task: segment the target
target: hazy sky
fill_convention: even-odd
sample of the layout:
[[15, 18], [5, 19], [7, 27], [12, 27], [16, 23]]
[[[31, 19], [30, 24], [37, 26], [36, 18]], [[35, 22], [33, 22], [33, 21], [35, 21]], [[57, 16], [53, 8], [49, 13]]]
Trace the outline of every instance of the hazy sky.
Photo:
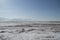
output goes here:
[[45, 21], [52, 20], [60, 20], [60, 0], [0, 0], [0, 17], [13, 18], [19, 18], [24, 19], [37, 20], [44, 21], [47, 20]]

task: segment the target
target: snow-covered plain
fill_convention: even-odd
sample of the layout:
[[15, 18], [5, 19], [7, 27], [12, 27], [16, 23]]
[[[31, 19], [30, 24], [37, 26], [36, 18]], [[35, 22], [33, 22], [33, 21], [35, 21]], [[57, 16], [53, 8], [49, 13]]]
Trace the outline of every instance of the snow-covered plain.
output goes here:
[[[52, 27], [53, 29], [51, 29], [50, 24], [49, 27], [41, 27], [40, 25], [37, 28], [35, 23], [33, 27], [30, 27], [30, 26], [29, 27], [26, 27], [26, 26], [25, 27], [14, 27], [14, 26], [10, 27], [10, 25], [12, 25], [13, 24], [16, 25], [16, 24], [13, 23], [12, 24], [7, 24], [8, 26], [7, 27], [4, 25], [4, 23], [1, 24], [4, 25], [4, 26], [0, 27], [0, 40], [60, 40], [60, 32], [54, 32], [57, 31]], [[30, 23], [31, 25], [33, 25]], [[54, 26], [53, 24], [52, 26]], [[25, 24], [26, 24], [26, 23]], [[27, 23], [28, 24], [28, 23]], [[20, 24], [19, 25], [20, 25]], [[24, 25], [24, 24], [23, 24]], [[5, 26], [5, 27], [4, 26]], [[34, 26], [35, 26], [35, 27]], [[59, 27], [59, 26], [58, 27]]]

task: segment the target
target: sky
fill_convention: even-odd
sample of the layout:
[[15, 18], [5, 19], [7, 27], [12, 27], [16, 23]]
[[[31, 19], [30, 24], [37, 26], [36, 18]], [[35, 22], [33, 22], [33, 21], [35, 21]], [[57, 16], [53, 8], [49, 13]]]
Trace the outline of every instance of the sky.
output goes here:
[[12, 19], [18, 18], [21, 19], [26, 19], [24, 20], [28, 19], [26, 20], [32, 20], [37, 21], [35, 20], [40, 21], [60, 21], [60, 0], [0, 0], [0, 17], [2, 17]]

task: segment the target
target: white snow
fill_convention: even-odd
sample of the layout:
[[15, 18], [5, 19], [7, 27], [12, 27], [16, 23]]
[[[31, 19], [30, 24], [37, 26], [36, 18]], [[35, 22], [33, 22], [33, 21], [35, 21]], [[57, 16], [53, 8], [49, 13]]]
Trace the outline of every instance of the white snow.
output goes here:
[[[40, 31], [36, 30], [28, 32], [24, 32], [20, 33], [13, 31], [13, 33], [9, 33], [10, 29], [9, 31], [4, 33], [0, 33], [0, 40], [60, 40], [59, 38], [60, 38], [59, 34], [60, 35], [59, 33], [48, 32], [46, 31]], [[45, 37], [50, 37], [48, 38]], [[7, 30], [6, 29], [6, 31], [7, 31]]]

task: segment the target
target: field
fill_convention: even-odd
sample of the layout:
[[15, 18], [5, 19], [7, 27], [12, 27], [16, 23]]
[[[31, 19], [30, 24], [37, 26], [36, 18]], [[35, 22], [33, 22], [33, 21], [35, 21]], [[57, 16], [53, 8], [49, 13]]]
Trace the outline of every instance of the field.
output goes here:
[[35, 22], [6, 22], [2, 23], [4, 22], [0, 23], [0, 40], [60, 40], [60, 22], [46, 22], [48, 21], [44, 22], [37, 22], [33, 21]]

